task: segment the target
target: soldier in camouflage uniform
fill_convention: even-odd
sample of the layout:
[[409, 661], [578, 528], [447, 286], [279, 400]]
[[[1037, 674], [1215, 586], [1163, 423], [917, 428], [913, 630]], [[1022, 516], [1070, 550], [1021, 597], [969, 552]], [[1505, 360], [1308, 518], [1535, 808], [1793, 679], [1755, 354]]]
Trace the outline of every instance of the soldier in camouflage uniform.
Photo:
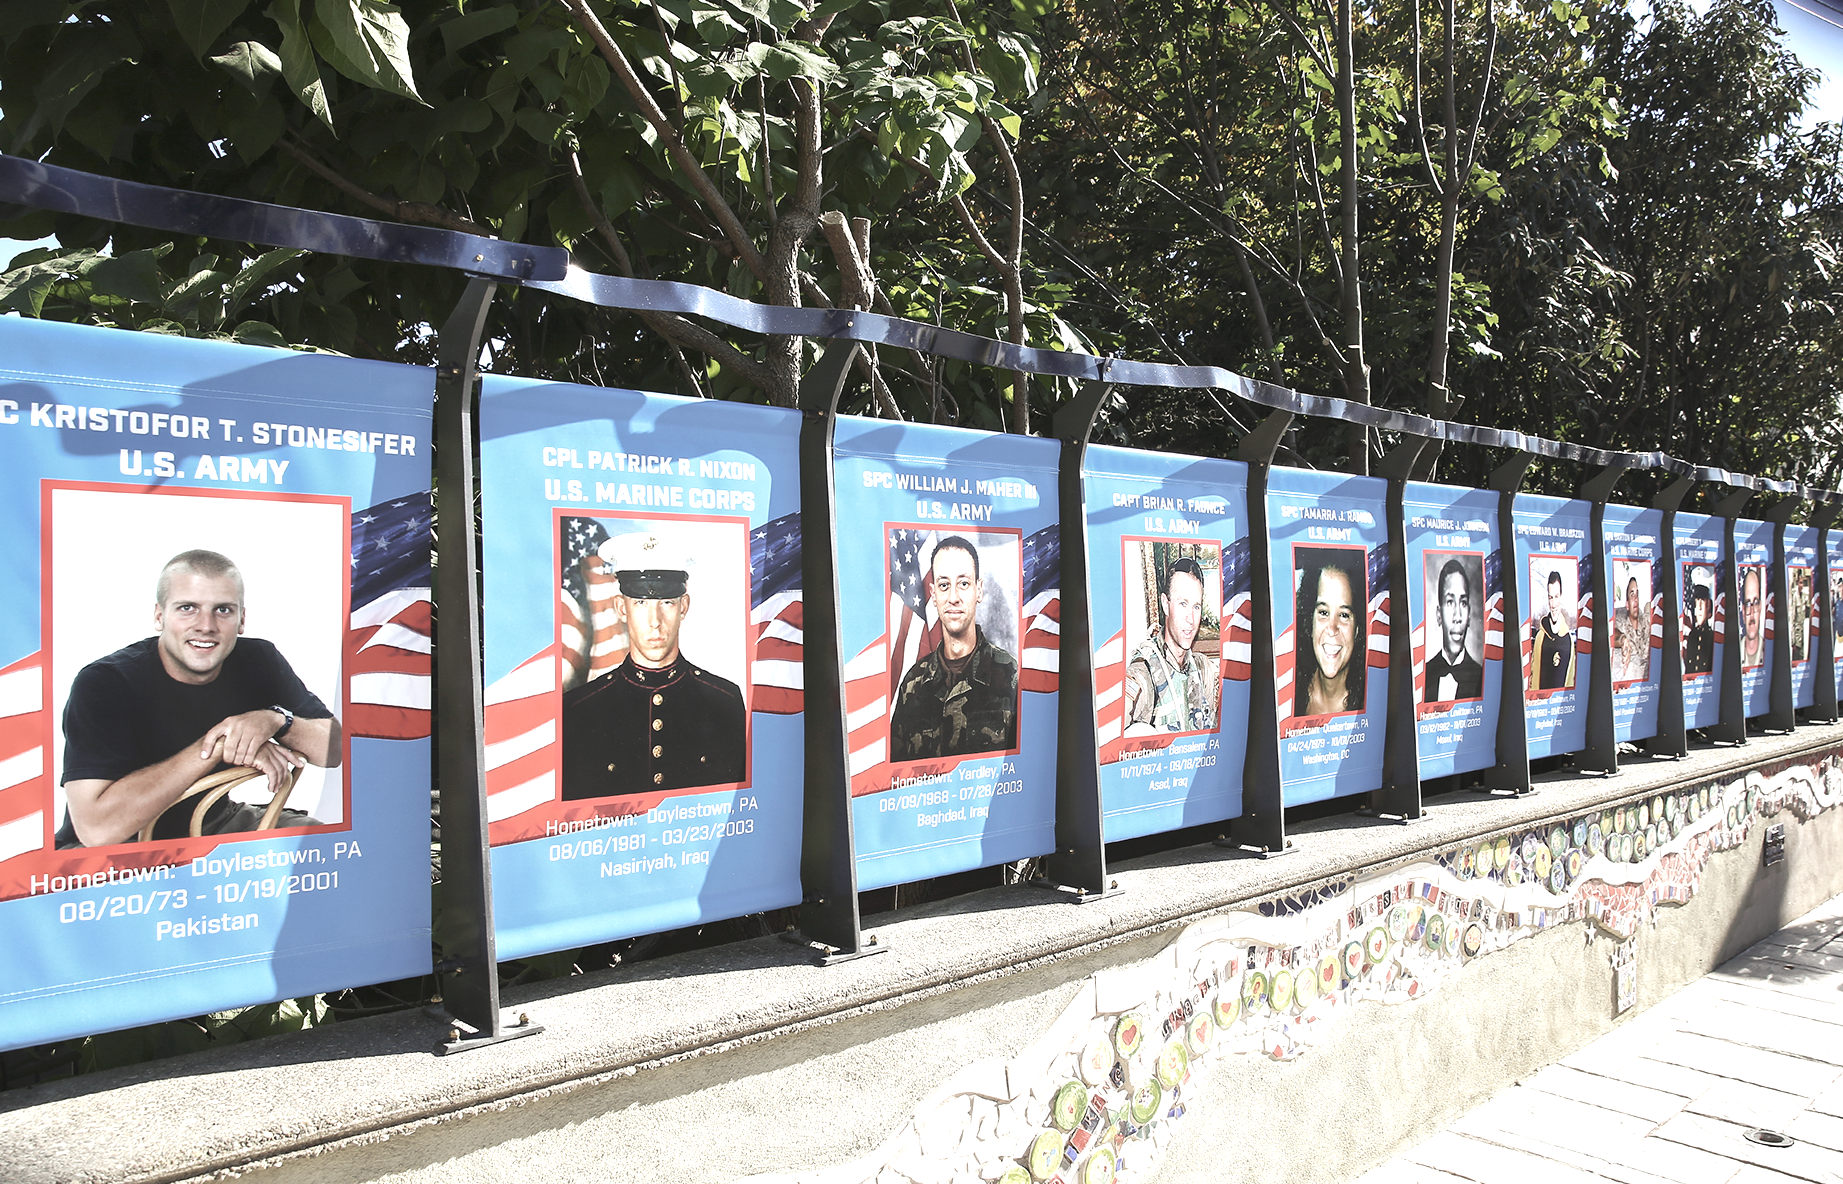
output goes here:
[[1161, 628], [1137, 645], [1126, 666], [1126, 724], [1130, 735], [1153, 731], [1180, 732], [1213, 730], [1216, 726], [1220, 682], [1217, 671], [1192, 649], [1201, 621], [1204, 585], [1200, 565], [1188, 556], [1174, 561], [1164, 574], [1159, 596]]
[[928, 587], [942, 630], [942, 643], [913, 664], [900, 685], [891, 722], [891, 759], [909, 761], [1015, 749], [1017, 745], [1018, 669], [1016, 658], [988, 640], [975, 620], [983, 591], [977, 552], [967, 539], [951, 535], [937, 543], [931, 556]]

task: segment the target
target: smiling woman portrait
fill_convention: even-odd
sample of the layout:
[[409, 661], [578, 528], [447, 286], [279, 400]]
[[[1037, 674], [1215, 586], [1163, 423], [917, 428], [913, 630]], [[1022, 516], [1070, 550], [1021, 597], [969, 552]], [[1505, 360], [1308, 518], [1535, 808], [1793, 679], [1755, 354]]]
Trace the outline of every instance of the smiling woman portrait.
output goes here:
[[1364, 707], [1367, 643], [1364, 610], [1368, 596], [1363, 548], [1294, 547], [1295, 601], [1294, 717], [1319, 716], [1359, 711]]

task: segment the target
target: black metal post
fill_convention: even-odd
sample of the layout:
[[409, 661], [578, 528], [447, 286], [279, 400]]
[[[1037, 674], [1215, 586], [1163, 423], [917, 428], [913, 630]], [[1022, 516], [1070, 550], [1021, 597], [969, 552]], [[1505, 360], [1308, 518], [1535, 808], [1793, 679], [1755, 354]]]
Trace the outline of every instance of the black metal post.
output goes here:
[[1660, 542], [1663, 558], [1663, 599], [1664, 633], [1657, 734], [1643, 742], [1650, 756], [1684, 757], [1688, 755], [1683, 692], [1681, 617], [1681, 577], [1676, 558], [1675, 517], [1679, 506], [1696, 483], [1696, 477], [1684, 475], [1663, 489], [1652, 505], [1662, 511]]
[[1059, 462], [1059, 528], [1061, 552], [1061, 610], [1059, 644], [1059, 713], [1056, 806], [1056, 849], [1043, 863], [1043, 877], [1032, 883], [1071, 891], [1073, 900], [1083, 903], [1119, 893], [1117, 881], [1109, 880], [1105, 856], [1096, 713], [1084, 464], [1089, 435], [1099, 410], [1114, 387], [1105, 381], [1090, 381], [1054, 416], [1053, 431], [1062, 444]]
[[1836, 504], [1825, 502], [1815, 506], [1810, 524], [1817, 534], [1818, 560], [1814, 567], [1820, 585], [1818, 642], [1814, 659], [1818, 664], [1813, 706], [1806, 717], [1813, 722], [1836, 723], [1839, 717], [1836, 670], [1835, 631], [1834, 627], [1836, 608], [1832, 592], [1828, 537], [1840, 509]]
[[1274, 410], [1242, 441], [1236, 457], [1248, 464], [1248, 510], [1253, 576], [1250, 704], [1243, 781], [1243, 814], [1232, 822], [1229, 838], [1218, 843], [1269, 857], [1285, 854], [1291, 844], [1285, 833], [1277, 708], [1270, 539], [1266, 498], [1273, 456], [1293, 418], [1290, 412]]
[[1412, 621], [1409, 610], [1409, 577], [1406, 542], [1405, 487], [1425, 451], [1437, 442], [1411, 435], [1379, 460], [1376, 473], [1388, 480], [1390, 661], [1384, 741], [1383, 787], [1371, 795], [1370, 814], [1407, 823], [1423, 817], [1418, 744], [1418, 722], [1413, 683]]
[[501, 1022], [486, 807], [478, 535], [473, 510], [476, 479], [478, 378], [476, 369], [485, 321], [495, 289], [495, 282], [474, 276], [440, 333], [435, 390], [436, 493], [438, 498], [434, 657], [436, 705], [432, 723], [438, 785], [441, 793], [442, 911], [440, 936], [445, 956], [437, 968], [444, 1010], [455, 1022], [433, 1051], [444, 1055], [541, 1032], [543, 1027], [524, 1021], [510, 1028]]
[[1518, 592], [1514, 510], [1515, 495], [1535, 457], [1532, 453], [1518, 453], [1490, 474], [1487, 487], [1499, 493], [1500, 578], [1502, 585], [1505, 646], [1500, 671], [1500, 699], [1495, 741], [1496, 763], [1482, 774], [1481, 789], [1520, 796], [1534, 792], [1529, 769], [1525, 713], [1525, 691], [1522, 661], [1522, 633], [1521, 598]]
[[1724, 634], [1718, 723], [1707, 730], [1712, 740], [1740, 745], [1747, 741], [1746, 705], [1740, 656], [1742, 647], [1736, 641], [1744, 607], [1740, 603], [1736, 546], [1736, 521], [1753, 495], [1750, 488], [1738, 487], [1714, 503], [1714, 513], [1723, 519], [1724, 554], [1720, 568], [1721, 587], [1718, 594], [1724, 596], [1730, 608]]
[[1589, 688], [1586, 727], [1586, 746], [1577, 759], [1576, 768], [1584, 772], [1618, 773], [1611, 663], [1611, 637], [1613, 617], [1604, 522], [1606, 503], [1626, 469], [1608, 466], [1581, 483], [1576, 495], [1591, 502], [1591, 537], [1589, 541], [1592, 570], [1592, 598], [1595, 626], [1590, 646]]
[[861, 933], [843, 674], [843, 641], [839, 610], [837, 518], [833, 444], [839, 399], [859, 344], [834, 340], [801, 383], [800, 402], [803, 418], [799, 445], [801, 505], [804, 640], [805, 791], [801, 869], [803, 892], [799, 932], [783, 936], [812, 950], [818, 965], [829, 965], [883, 952], [888, 948]]
[[1775, 639], [1772, 664], [1769, 673], [1769, 709], [1764, 721], [1765, 728], [1779, 733], [1795, 730], [1796, 720], [1792, 682], [1789, 610], [1786, 571], [1785, 536], [1790, 518], [1805, 505], [1803, 498], [1787, 497], [1764, 514], [1764, 520], [1773, 524], [1773, 562], [1768, 583], [1774, 610], [1772, 618]]

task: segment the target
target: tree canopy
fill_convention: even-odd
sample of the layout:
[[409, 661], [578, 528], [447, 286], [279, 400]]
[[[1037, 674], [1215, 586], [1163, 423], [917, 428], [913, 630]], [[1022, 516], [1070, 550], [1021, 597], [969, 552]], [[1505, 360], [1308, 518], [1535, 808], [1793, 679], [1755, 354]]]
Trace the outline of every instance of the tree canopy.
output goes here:
[[[1004, 4], [925, 0], [327, 0], [18, 0], [1, 32], [0, 150], [124, 179], [566, 246], [590, 270], [699, 283], [767, 303], [864, 307], [1039, 346], [1219, 365], [1300, 388], [1607, 447], [1667, 450], [1704, 463], [1833, 484], [1837, 478], [1833, 258], [1842, 234], [1837, 130], [1799, 125], [1814, 79], [1778, 44], [1765, 0], [1720, 0], [1703, 15], [1664, 0], [1643, 21], [1603, 0], [1015, 0]], [[0, 281], [0, 308], [37, 315], [423, 362], [461, 280], [429, 269], [302, 255], [12, 209], [0, 211], [0, 234], [62, 244], [21, 256]], [[498, 303], [489, 330], [494, 370], [786, 405], [816, 347], [666, 314], [608, 312], [529, 290]], [[885, 349], [859, 369], [852, 406], [875, 415], [1040, 431], [1068, 385]], [[1222, 453], [1253, 418], [1218, 395], [1148, 389], [1112, 406], [1109, 427], [1143, 444]], [[1387, 441], [1306, 425], [1290, 441], [1303, 462], [1360, 467]]]

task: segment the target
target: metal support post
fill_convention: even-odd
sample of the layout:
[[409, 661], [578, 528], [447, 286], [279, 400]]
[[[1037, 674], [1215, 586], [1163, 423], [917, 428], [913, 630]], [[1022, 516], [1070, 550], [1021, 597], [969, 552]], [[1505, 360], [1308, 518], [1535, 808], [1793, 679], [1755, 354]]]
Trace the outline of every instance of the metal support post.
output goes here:
[[1528, 469], [1536, 458], [1532, 453], [1518, 453], [1490, 474], [1487, 487], [1500, 493], [1498, 514], [1500, 546], [1505, 645], [1500, 674], [1500, 698], [1495, 741], [1496, 764], [1482, 773], [1481, 788], [1489, 792], [1502, 792], [1519, 796], [1533, 792], [1528, 756], [1525, 714], [1525, 689], [1521, 647], [1522, 609], [1516, 574], [1514, 500]]
[[1271, 550], [1266, 497], [1273, 456], [1293, 418], [1292, 413], [1276, 409], [1241, 442], [1236, 458], [1248, 464], [1248, 507], [1253, 585], [1250, 703], [1243, 785], [1243, 814], [1231, 823], [1229, 838], [1218, 843], [1270, 858], [1287, 852], [1290, 846], [1284, 824], [1274, 646], [1274, 622], [1270, 572]]
[[1837, 606], [1834, 602], [1828, 537], [1838, 516], [1839, 507], [1835, 503], [1819, 502], [1813, 510], [1810, 523], [1817, 536], [1818, 558], [1815, 569], [1820, 586], [1818, 600], [1820, 614], [1817, 645], [1813, 659], [1818, 663], [1813, 705], [1807, 718], [1814, 722], [1836, 723], [1839, 718], [1836, 669], [1835, 625]]
[[478, 380], [476, 368], [485, 321], [495, 289], [493, 281], [474, 276], [440, 334], [435, 389], [436, 492], [438, 499], [434, 661], [436, 700], [433, 731], [438, 786], [442, 796], [442, 961], [437, 967], [444, 1011], [455, 1021], [434, 1051], [440, 1056], [539, 1033], [544, 1029], [521, 1018], [517, 1026], [505, 1026], [500, 1011], [486, 804], [478, 535], [473, 510], [476, 480]]
[[1650, 755], [1678, 759], [1688, 755], [1683, 692], [1681, 577], [1676, 558], [1675, 519], [1678, 508], [1697, 482], [1695, 476], [1683, 476], [1672, 482], [1652, 502], [1661, 512], [1660, 543], [1662, 554], [1664, 637], [1657, 733], [1643, 742]]
[[1376, 473], [1388, 480], [1390, 662], [1384, 742], [1383, 786], [1372, 794], [1369, 814], [1406, 823], [1423, 817], [1422, 792], [1418, 754], [1418, 718], [1414, 692], [1412, 637], [1408, 592], [1409, 584], [1404, 503], [1405, 487], [1421, 456], [1436, 442], [1410, 435], [1380, 460]]
[[1578, 771], [1617, 774], [1618, 764], [1611, 662], [1611, 637], [1613, 616], [1604, 522], [1606, 503], [1626, 469], [1608, 466], [1582, 482], [1576, 495], [1591, 502], [1591, 537], [1589, 541], [1591, 592], [1595, 623], [1590, 648], [1589, 688], [1586, 727], [1586, 747], [1577, 759]]
[[1742, 610], [1738, 580], [1739, 568], [1736, 557], [1736, 521], [1753, 495], [1753, 490], [1736, 486], [1728, 495], [1717, 500], [1713, 508], [1715, 515], [1723, 519], [1723, 556], [1720, 570], [1718, 595], [1725, 597], [1729, 610], [1723, 638], [1723, 655], [1719, 702], [1719, 721], [1707, 731], [1713, 740], [1741, 745], [1747, 742], [1747, 721], [1740, 645], [1736, 643]]
[[819, 965], [829, 965], [883, 952], [888, 949], [862, 933], [858, 899], [843, 671], [843, 641], [839, 610], [837, 518], [833, 446], [838, 402], [859, 344], [834, 340], [801, 383], [799, 403], [804, 416], [799, 443], [803, 572], [805, 735], [804, 815], [801, 872], [804, 895], [798, 932], [783, 937], [810, 949]]
[[1769, 579], [1769, 588], [1773, 606], [1772, 623], [1775, 639], [1772, 663], [1769, 672], [1769, 708], [1763, 727], [1776, 732], [1792, 732], [1797, 725], [1793, 691], [1785, 541], [1786, 530], [1792, 516], [1806, 504], [1803, 498], [1787, 497], [1764, 514], [1764, 520], [1773, 524], [1773, 561]]

